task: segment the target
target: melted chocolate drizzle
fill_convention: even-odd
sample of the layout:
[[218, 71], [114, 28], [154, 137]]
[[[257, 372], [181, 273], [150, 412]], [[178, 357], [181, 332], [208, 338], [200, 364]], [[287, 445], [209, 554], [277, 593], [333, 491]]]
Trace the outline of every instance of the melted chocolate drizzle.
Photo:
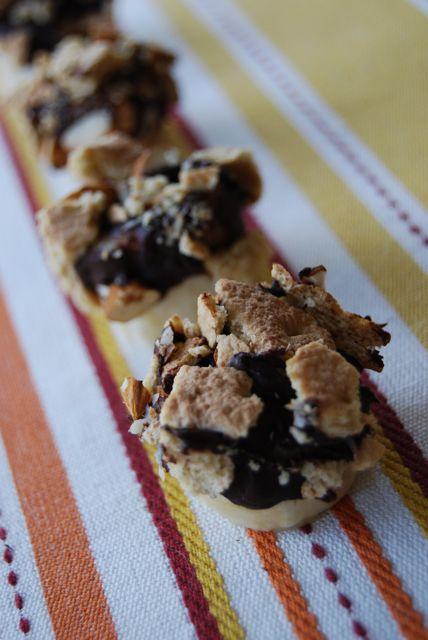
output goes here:
[[36, 22], [27, 16], [18, 22], [14, 16], [13, 8], [22, 3], [18, 1], [10, 2], [0, 13], [0, 35], [6, 35], [18, 31], [24, 31], [28, 39], [27, 61], [31, 60], [34, 54], [39, 51], [51, 51], [69, 30], [68, 26], [90, 13], [100, 11], [106, 3], [102, 0], [57, 0], [51, 4], [49, 19], [43, 23]]
[[[168, 232], [179, 216], [182, 221], [182, 226], [196, 241], [200, 239], [213, 252], [225, 249], [242, 236], [244, 232], [242, 213], [245, 194], [229, 177], [226, 172], [221, 171], [219, 184], [214, 191], [189, 192], [175, 211], [164, 210], [160, 207], [152, 207], [149, 222], [144, 214], [128, 221], [114, 225], [107, 225], [102, 235], [75, 263], [76, 270], [86, 287], [94, 291], [100, 285], [109, 285], [114, 284], [123, 286], [135, 282], [146, 288], [156, 289], [162, 293], [192, 275], [204, 272], [204, 264], [199, 260], [180, 253], [177, 240], [172, 241], [168, 240]], [[201, 220], [195, 214], [199, 206], [209, 210], [211, 215], [208, 219]], [[178, 171], [173, 167], [169, 174], [174, 178]], [[156, 173], [168, 174], [159, 169]]]
[[[170, 81], [165, 74], [162, 80], [150, 60], [145, 61], [143, 53], [136, 53], [125, 69], [107, 74], [103, 81], [93, 94], [81, 100], [77, 100], [67, 92], [57, 87], [55, 99], [48, 102], [32, 105], [27, 108], [27, 115], [34, 129], [38, 131], [47, 116], [56, 123], [55, 130], [55, 135], [59, 137], [74, 123], [89, 112], [99, 109], [109, 112], [112, 120], [112, 128], [124, 131], [131, 135], [144, 136], [151, 134], [156, 128], [157, 124], [165, 115], [171, 103], [171, 89], [169, 85]], [[120, 102], [126, 102], [132, 114], [127, 121], [127, 127], [125, 131], [123, 120], [117, 121], [117, 110]], [[118, 102], [114, 95], [123, 95], [122, 99]], [[140, 90], [143, 81], [145, 90], [143, 95]]]
[[[301, 488], [305, 479], [298, 470], [305, 461], [321, 461], [352, 460], [356, 449], [369, 430], [367, 426], [359, 435], [345, 438], [330, 438], [309, 423], [299, 425], [309, 441], [298, 444], [290, 432], [292, 426], [296, 427], [294, 414], [286, 407], [295, 396], [291, 383], [286, 374], [282, 352], [258, 353], [237, 353], [231, 359], [228, 365], [247, 373], [253, 381], [252, 392], [264, 400], [264, 408], [255, 426], [250, 429], [247, 436], [236, 440], [210, 429], [169, 429], [184, 443], [184, 450], [209, 450], [216, 453], [228, 453], [234, 462], [234, 479], [223, 495], [233, 503], [253, 509], [269, 508], [282, 501], [301, 498]], [[330, 490], [323, 498], [330, 502], [337, 496]]]
[[133, 282], [137, 282], [146, 288], [155, 289], [163, 292], [187, 277], [202, 272], [201, 262], [180, 253], [176, 247], [158, 244], [159, 230], [155, 227], [143, 226], [142, 221], [138, 218], [115, 226], [102, 238], [79, 258], [75, 264], [76, 270], [86, 287], [93, 290], [99, 285], [109, 285], [114, 284], [123, 286]]

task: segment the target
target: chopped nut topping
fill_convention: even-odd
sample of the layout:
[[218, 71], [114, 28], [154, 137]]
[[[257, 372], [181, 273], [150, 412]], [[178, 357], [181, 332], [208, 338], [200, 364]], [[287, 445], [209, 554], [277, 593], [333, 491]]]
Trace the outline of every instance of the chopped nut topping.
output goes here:
[[184, 336], [184, 323], [182, 319], [177, 315], [173, 315], [165, 324], [164, 327], [169, 326], [171, 327], [173, 332], [179, 334], [183, 334]]
[[299, 277], [301, 281], [305, 284], [313, 284], [323, 288], [325, 282], [326, 268], [322, 265], [312, 268], [306, 268], [299, 272]]
[[141, 419], [144, 415], [146, 407], [151, 397], [149, 392], [145, 387], [142, 381], [137, 380], [132, 377], [127, 377], [122, 384], [120, 389], [123, 401], [134, 421]]
[[224, 308], [216, 304], [215, 300], [211, 294], [205, 293], [198, 296], [198, 322], [202, 333], [208, 341], [208, 343], [211, 347], [215, 346], [217, 337], [223, 330], [227, 317], [227, 313]]
[[337, 490], [342, 486], [343, 476], [347, 466], [347, 462], [341, 462], [331, 461], [333, 462], [317, 463], [317, 464], [310, 462], [305, 463], [302, 468], [302, 475], [307, 479], [302, 486], [301, 494], [303, 498], [309, 499], [316, 498], [322, 498], [327, 494], [329, 490]]
[[184, 342], [180, 342], [174, 345], [174, 348], [165, 354], [163, 359], [164, 363], [161, 376], [163, 386], [168, 388], [172, 386], [172, 383], [176, 374], [183, 365], [193, 365], [198, 364], [204, 359], [211, 355], [211, 351], [203, 338], [197, 337], [187, 338]]
[[129, 181], [129, 194], [125, 200], [124, 205], [129, 217], [132, 217], [140, 215], [162, 197], [168, 182], [164, 176], [161, 175], [147, 178], [131, 177]]

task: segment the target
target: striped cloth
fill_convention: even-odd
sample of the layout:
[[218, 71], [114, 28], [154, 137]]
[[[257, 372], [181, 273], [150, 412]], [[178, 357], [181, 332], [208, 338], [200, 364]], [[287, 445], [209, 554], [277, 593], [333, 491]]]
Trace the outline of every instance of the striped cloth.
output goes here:
[[385, 371], [368, 380], [379, 396], [377, 412], [387, 453], [378, 469], [360, 479], [353, 492], [313, 526], [278, 535], [245, 531], [229, 524], [186, 496], [171, 476], [160, 480], [152, 453], [128, 433], [128, 423], [118, 392], [119, 381], [130, 372], [141, 377], [151, 349], [144, 339], [128, 342], [124, 332], [95, 317], [83, 317], [61, 294], [44, 261], [34, 224], [34, 211], [74, 186], [65, 172], [53, 172], [38, 161], [21, 117], [10, 109], [4, 110], [0, 148], [0, 272], [0, 638], [81, 640], [140, 639], [263, 639], [428, 638], [423, 616], [428, 614], [428, 473], [426, 321], [427, 218], [428, 132], [426, 125], [428, 54], [427, 0], [358, 0], [318, 2], [291, 0], [125, 0], [119, 3], [119, 18], [136, 36], [159, 41], [178, 52], [177, 74], [182, 96], [180, 111], [169, 122], [170, 138], [187, 150], [199, 144], [225, 144], [252, 147], [265, 179], [265, 194], [252, 214], [292, 269], [322, 263], [328, 267], [328, 287], [346, 307], [387, 324], [394, 338], [385, 352]]

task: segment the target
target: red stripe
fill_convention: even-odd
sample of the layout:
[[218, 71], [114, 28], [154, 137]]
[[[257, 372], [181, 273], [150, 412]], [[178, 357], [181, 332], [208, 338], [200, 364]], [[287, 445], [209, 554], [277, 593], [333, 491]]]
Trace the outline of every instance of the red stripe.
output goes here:
[[129, 433], [129, 422], [124, 409], [124, 405], [96, 342], [88, 321], [70, 304], [70, 306], [96, 370], [111, 409], [133, 470], [139, 483], [161, 540], [172, 567], [190, 617], [199, 637], [204, 640], [212, 640], [221, 638], [217, 623], [210, 611], [200, 583], [174, 519], [172, 518], [161, 487], [146, 452], [136, 437]]
[[408, 469], [414, 482], [419, 485], [425, 496], [428, 497], [428, 463], [421, 450], [410, 434], [406, 429], [393, 409], [389, 406], [385, 397], [365, 371], [362, 375], [362, 381], [375, 395], [378, 402], [372, 405], [372, 409], [389, 440], [393, 443], [403, 462]]
[[[131, 466], [141, 487], [142, 492], [172, 568], [190, 617], [200, 640], [220, 640], [221, 636], [216, 620], [210, 611], [208, 604], [180, 533], [167, 505], [162, 489], [146, 452], [136, 437], [128, 433], [129, 422], [124, 409], [124, 405], [88, 322], [74, 307], [68, 299], [69, 305], [93, 363], [114, 417]], [[1, 128], [8, 145], [13, 163], [33, 214], [38, 210], [36, 197], [27, 181], [17, 153], [3, 123], [1, 123]]]

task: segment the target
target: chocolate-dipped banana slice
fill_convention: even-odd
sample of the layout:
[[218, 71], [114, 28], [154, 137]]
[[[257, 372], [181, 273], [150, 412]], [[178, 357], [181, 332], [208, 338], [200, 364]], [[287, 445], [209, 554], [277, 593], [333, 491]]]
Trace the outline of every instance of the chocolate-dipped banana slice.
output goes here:
[[360, 370], [365, 367], [381, 370], [382, 362], [377, 350], [388, 343], [390, 335], [369, 319], [344, 311], [333, 297], [319, 285], [325, 268], [305, 269], [297, 282], [280, 264], [272, 268], [273, 284], [252, 285], [223, 279], [216, 283], [216, 295], [204, 294], [198, 298], [198, 325], [174, 316], [168, 321], [155, 345], [152, 370], [143, 382], [130, 378], [124, 381], [121, 393], [133, 419], [131, 431], [157, 447], [163, 467], [176, 476], [187, 490], [236, 523], [260, 530], [278, 530], [304, 523], [331, 506], [348, 490], [356, 472], [371, 468], [382, 455], [383, 447], [374, 437], [377, 425], [360, 382]]
[[40, 60], [34, 81], [22, 92], [21, 101], [42, 153], [53, 165], [59, 167], [64, 165], [70, 150], [109, 131], [119, 131], [141, 140], [153, 142], [158, 134], [168, 112], [177, 99], [176, 86], [170, 74], [174, 56], [158, 46], [137, 43], [124, 37], [119, 36], [110, 38], [92, 40], [79, 37], [66, 37], [50, 55]]
[[[261, 188], [260, 176], [250, 154], [239, 149], [213, 148], [192, 153], [183, 163], [171, 150], [164, 153], [144, 154], [136, 160], [136, 172], [126, 181], [114, 162], [109, 162], [109, 184], [88, 185], [38, 213], [38, 223], [52, 267], [59, 277], [63, 288], [81, 309], [101, 308], [109, 319], [124, 321], [141, 314], [191, 277], [205, 275], [204, 288], [220, 276], [237, 277], [256, 282], [267, 271], [271, 249], [260, 232], [246, 232], [243, 220], [244, 208], [258, 198]], [[102, 172], [102, 154], [98, 145], [95, 155], [84, 151], [79, 154], [79, 166], [97, 178]], [[138, 149], [134, 146], [122, 155], [123, 162], [131, 164]], [[103, 148], [112, 156], [112, 145], [106, 141]], [[178, 292], [183, 297], [189, 295], [184, 285]]]

